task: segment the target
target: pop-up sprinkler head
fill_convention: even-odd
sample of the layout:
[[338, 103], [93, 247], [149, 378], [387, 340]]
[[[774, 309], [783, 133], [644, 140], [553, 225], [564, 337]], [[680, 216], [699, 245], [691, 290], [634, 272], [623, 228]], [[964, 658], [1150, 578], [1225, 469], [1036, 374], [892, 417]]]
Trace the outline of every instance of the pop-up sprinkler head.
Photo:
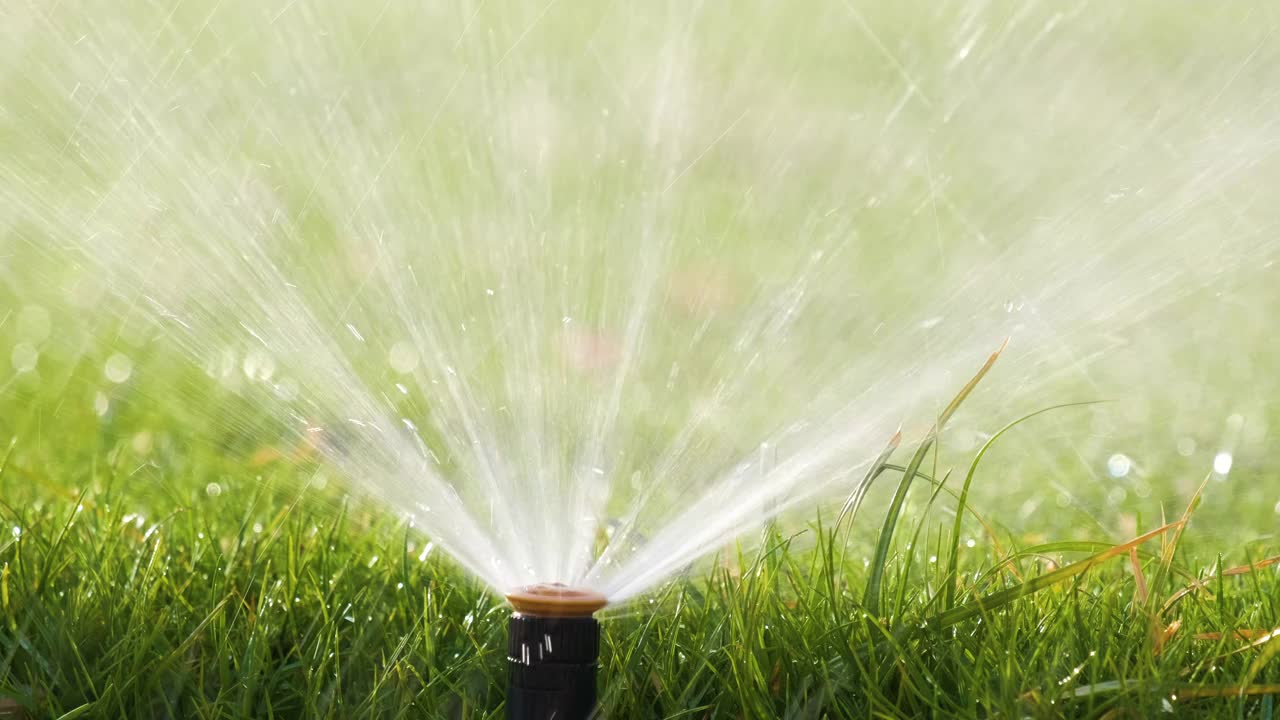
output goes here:
[[596, 673], [599, 650], [599, 624], [592, 615], [608, 603], [602, 594], [587, 590], [571, 588], [558, 584], [541, 584], [523, 588], [506, 595], [515, 610], [509, 625], [509, 656], [510, 674], [506, 716], [511, 720], [584, 720], [592, 715], [596, 702]]

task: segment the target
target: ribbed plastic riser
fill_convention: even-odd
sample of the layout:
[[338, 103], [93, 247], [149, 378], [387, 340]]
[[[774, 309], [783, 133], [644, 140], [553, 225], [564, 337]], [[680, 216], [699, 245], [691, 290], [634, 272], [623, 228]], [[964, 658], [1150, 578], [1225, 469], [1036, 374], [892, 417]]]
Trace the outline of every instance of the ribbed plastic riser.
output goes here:
[[550, 618], [514, 615], [509, 626], [509, 658], [510, 668], [507, 713], [508, 720], [585, 720], [593, 715], [597, 698], [596, 674], [599, 645], [599, 625], [593, 618]]

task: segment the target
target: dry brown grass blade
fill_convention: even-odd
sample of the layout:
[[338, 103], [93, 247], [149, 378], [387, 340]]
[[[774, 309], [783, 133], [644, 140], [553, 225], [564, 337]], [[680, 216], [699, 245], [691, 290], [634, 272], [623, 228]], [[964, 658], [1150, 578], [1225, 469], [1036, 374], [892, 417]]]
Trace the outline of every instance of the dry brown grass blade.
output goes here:
[[1197, 581], [1181, 589], [1173, 594], [1161, 608], [1161, 614], [1165, 613], [1175, 604], [1185, 596], [1199, 589], [1203, 588], [1207, 583], [1207, 581]]
[[1227, 577], [1245, 574], [1276, 565], [1280, 563], [1280, 556], [1274, 556], [1250, 564], [1233, 567], [1192, 583], [1175, 592], [1165, 603], [1160, 610], [1162, 614], [1166, 612], [1175, 604], [1185, 596], [1207, 586], [1209, 581], [1219, 576]]
[[27, 717], [24, 708], [14, 700], [7, 698], [0, 698], [0, 720], [23, 720]]
[[1241, 685], [1246, 686], [1250, 685], [1268, 664], [1278, 656], [1280, 656], [1280, 629], [1269, 635], [1251, 643], [1241, 650], [1256, 648], [1260, 651], [1251, 664]]
[[1135, 594], [1138, 606], [1145, 606], [1148, 600], [1149, 594], [1146, 579], [1141, 567], [1137, 547], [1135, 546], [1129, 548], [1129, 557], [1130, 563], [1135, 579]]
[[1246, 696], [1267, 695], [1280, 694], [1280, 684], [1259, 684], [1240, 687], [1219, 687], [1187, 686], [1176, 689], [1173, 694], [1178, 700]]
[[1194, 511], [1198, 505], [1211, 476], [1206, 475], [1190, 499], [1181, 517], [1178, 529], [1162, 544], [1162, 552], [1160, 568], [1156, 578], [1157, 588], [1169, 572], [1179, 543], [1183, 533]]
[[1129, 550], [1162, 535], [1178, 526], [1182, 520], [1155, 529], [1075, 563], [1031, 579], [1019, 585], [987, 595], [938, 614], [929, 624], [945, 627], [982, 614], [1020, 598], [1028, 596], [1082, 574], [1106, 561], [1127, 554]]
[[1162, 627], [1158, 622], [1153, 628], [1153, 655], [1158, 656], [1162, 653], [1169, 640], [1175, 635], [1182, 625], [1182, 619], [1176, 619], [1166, 627]]
[[[1136, 613], [1141, 613], [1147, 616], [1148, 630], [1152, 645], [1152, 655], [1158, 657], [1162, 652], [1167, 642], [1182, 624], [1178, 619], [1166, 627], [1158, 615], [1152, 611], [1149, 602], [1150, 594], [1147, 581], [1141, 566], [1137, 546], [1129, 549], [1129, 559], [1135, 580], [1135, 598], [1133, 607]], [[1164, 540], [1169, 536], [1162, 536], [1162, 559], [1172, 556], [1164, 552], [1174, 544]], [[1184, 525], [1188, 517], [1184, 515], [1182, 521]], [[1181, 526], [1173, 532], [1180, 533]]]
[[1280, 631], [1280, 628], [1271, 630], [1256, 628], [1241, 628], [1226, 632], [1211, 632], [1194, 634], [1193, 639], [1199, 641], [1218, 641], [1226, 638], [1230, 638], [1242, 641], [1250, 641], [1265, 637], [1269, 637], [1274, 633]]
[[1266, 644], [1273, 640], [1280, 639], [1280, 628], [1278, 628], [1253, 640], [1244, 646], [1228, 654], [1234, 655]]
[[1246, 574], [1261, 569], [1280, 564], [1280, 556], [1275, 556], [1251, 564], [1229, 568], [1221, 573], [1223, 577]]
[[[1212, 664], [1218, 664], [1232, 657], [1260, 647], [1266, 646], [1261, 657], [1257, 659], [1251, 668], [1245, 684], [1251, 683], [1253, 677], [1270, 658], [1276, 654], [1280, 654], [1280, 627], [1258, 637], [1247, 644], [1236, 649], [1220, 655], [1212, 659]], [[1191, 674], [1195, 668], [1185, 667], [1180, 672], [1180, 676], [1184, 677]]]
[[[1199, 685], [1189, 685], [1175, 686], [1170, 692], [1171, 700], [1178, 701], [1199, 699], [1280, 694], [1280, 684], [1251, 684], [1247, 682], [1240, 685], [1215, 687]], [[1140, 680], [1108, 680], [1080, 687], [1065, 694], [1065, 696], [1078, 698], [1117, 692], [1129, 688], [1140, 688], [1148, 685]]]

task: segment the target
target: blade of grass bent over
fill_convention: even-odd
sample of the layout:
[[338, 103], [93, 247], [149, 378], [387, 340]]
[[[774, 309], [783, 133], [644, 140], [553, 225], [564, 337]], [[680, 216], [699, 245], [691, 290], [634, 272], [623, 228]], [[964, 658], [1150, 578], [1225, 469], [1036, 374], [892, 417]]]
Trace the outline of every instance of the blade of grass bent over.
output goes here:
[[1007, 424], [992, 435], [975, 456], [969, 467], [959, 495], [958, 510], [954, 521], [950, 552], [947, 567], [947, 582], [944, 592], [944, 609], [949, 609], [954, 606], [960, 537], [964, 509], [976, 471], [984, 456], [1000, 437], [1015, 427], [1032, 418], [1051, 411], [1064, 408], [1096, 404], [1101, 401], [1086, 401], [1062, 404], [1046, 407], [1025, 415]]
[[901, 431], [897, 431], [890, 439], [886, 446], [875, 459], [861, 481], [850, 495], [843, 506], [832, 529], [833, 535], [837, 532], [846, 519], [854, 517], [871, 485], [883, 473], [890, 458], [901, 442]]
[[843, 506], [831, 530], [826, 555], [828, 569], [832, 570], [830, 586], [834, 603], [836, 576], [834, 572], [835, 564], [835, 547], [841, 527], [848, 520], [844, 541], [841, 545], [839, 566], [843, 568], [848, 552], [847, 536], [852, 527], [858, 511], [870, 487], [888, 467], [888, 461], [901, 442], [901, 431], [899, 430], [891, 437], [886, 446], [871, 464], [860, 482], [856, 485]]

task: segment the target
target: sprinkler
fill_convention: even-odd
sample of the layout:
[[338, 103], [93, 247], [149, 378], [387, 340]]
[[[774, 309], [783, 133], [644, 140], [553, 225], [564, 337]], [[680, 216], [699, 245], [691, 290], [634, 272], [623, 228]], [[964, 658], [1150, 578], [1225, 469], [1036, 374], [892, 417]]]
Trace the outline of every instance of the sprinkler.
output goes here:
[[509, 623], [509, 688], [506, 708], [508, 720], [585, 720], [594, 712], [597, 697], [596, 673], [599, 650], [599, 625], [593, 614], [608, 603], [603, 595], [589, 590], [570, 588], [560, 584], [541, 584], [522, 588], [506, 596], [515, 611]]

